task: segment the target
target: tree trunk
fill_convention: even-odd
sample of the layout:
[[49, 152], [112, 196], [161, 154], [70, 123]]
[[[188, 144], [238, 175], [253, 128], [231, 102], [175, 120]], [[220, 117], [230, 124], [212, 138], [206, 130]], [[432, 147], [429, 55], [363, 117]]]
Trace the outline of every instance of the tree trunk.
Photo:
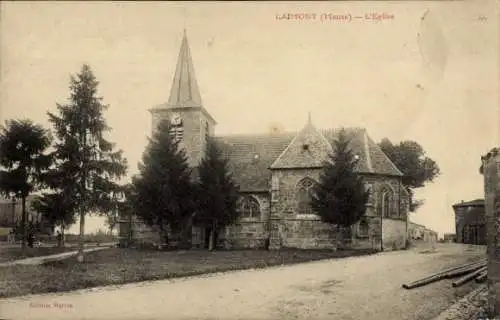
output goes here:
[[26, 242], [28, 234], [28, 230], [26, 224], [26, 207], [25, 209], [26, 203], [26, 197], [24, 196], [23, 195], [21, 199], [22, 201], [21, 206], [22, 204], [22, 255], [25, 255], [26, 251]]
[[343, 249], [343, 240], [342, 227], [339, 225], [337, 225], [336, 242], [337, 250], [342, 249]]
[[61, 228], [61, 241], [62, 247], [65, 247], [65, 225], [63, 224]]
[[129, 222], [128, 239], [128, 245], [126, 246], [130, 247], [132, 245], [133, 237], [133, 232], [132, 228], [133, 228], [132, 214], [130, 210], [129, 215], [129, 219], [128, 224]]
[[83, 208], [82, 208], [80, 212], [80, 230], [78, 244], [79, 248], [77, 256], [77, 261], [81, 263], [82, 262], [84, 261], [84, 236], [85, 216], [85, 212]]
[[168, 245], [169, 241], [168, 232], [164, 226], [162, 222], [160, 225], [160, 235], [161, 241], [162, 239], [164, 243], [161, 244]]
[[212, 223], [212, 226], [210, 231], [209, 246], [209, 251], [213, 251], [215, 249], [216, 239], [216, 223], [215, 219]]

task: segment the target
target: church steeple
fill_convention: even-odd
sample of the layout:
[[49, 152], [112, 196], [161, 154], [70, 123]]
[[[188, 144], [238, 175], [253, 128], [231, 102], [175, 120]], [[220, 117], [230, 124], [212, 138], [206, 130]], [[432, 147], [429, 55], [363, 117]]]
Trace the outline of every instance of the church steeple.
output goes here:
[[153, 132], [157, 129], [160, 122], [166, 120], [170, 122], [172, 135], [180, 142], [179, 146], [185, 150], [188, 160], [188, 164], [192, 167], [198, 166], [205, 153], [208, 138], [214, 134], [215, 120], [202, 105], [200, 91], [196, 79], [188, 41], [185, 29], [183, 36], [172, 85], [168, 102], [160, 104], [150, 110], [152, 117], [152, 126]]
[[193, 63], [186, 33], [186, 29], [185, 28], [178, 58], [176, 69], [173, 80], [167, 107], [202, 107], [201, 97], [198, 85], [196, 80]]

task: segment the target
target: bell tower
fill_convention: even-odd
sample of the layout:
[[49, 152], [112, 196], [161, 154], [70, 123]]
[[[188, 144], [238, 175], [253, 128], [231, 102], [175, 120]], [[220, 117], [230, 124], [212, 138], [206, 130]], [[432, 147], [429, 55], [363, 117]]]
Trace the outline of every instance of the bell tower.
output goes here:
[[188, 41], [186, 30], [184, 30], [182, 41], [168, 101], [149, 110], [152, 116], [152, 131], [156, 130], [161, 120], [169, 120], [172, 126], [171, 134], [180, 141], [180, 146], [185, 149], [188, 158], [188, 162], [191, 167], [197, 167], [203, 156], [208, 137], [213, 135], [216, 122], [213, 118], [203, 106], [200, 92], [195, 75], [194, 68]]

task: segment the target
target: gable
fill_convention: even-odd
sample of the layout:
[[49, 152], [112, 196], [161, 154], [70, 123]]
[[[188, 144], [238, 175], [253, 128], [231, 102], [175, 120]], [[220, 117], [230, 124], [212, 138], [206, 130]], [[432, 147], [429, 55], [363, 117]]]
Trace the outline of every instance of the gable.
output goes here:
[[270, 169], [297, 168], [321, 168], [327, 160], [332, 150], [331, 144], [324, 137], [312, 124], [308, 124], [291, 142], [271, 166]]

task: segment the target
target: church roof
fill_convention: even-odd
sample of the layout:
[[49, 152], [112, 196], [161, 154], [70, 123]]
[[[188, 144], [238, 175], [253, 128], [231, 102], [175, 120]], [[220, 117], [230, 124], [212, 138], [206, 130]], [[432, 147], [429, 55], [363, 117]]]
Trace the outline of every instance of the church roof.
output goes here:
[[229, 168], [232, 173], [236, 183], [238, 183], [241, 191], [267, 191], [269, 188], [270, 172], [269, 167], [283, 151], [294, 137], [297, 133], [283, 133], [279, 134], [245, 134], [221, 136], [215, 137], [218, 144], [222, 151], [224, 157], [229, 158]]
[[[265, 191], [269, 190], [271, 177], [271, 167], [285, 150], [300, 133], [294, 132], [284, 132], [286, 133], [263, 134], [244, 134], [220, 136], [216, 137], [217, 142], [222, 151], [223, 155], [229, 159], [229, 166], [236, 183], [238, 183], [241, 191]], [[402, 176], [402, 174], [377, 145], [367, 134], [365, 129], [359, 128], [347, 128], [346, 132], [350, 138], [350, 144], [352, 151], [360, 157], [357, 168], [358, 173], [379, 174], [394, 176]], [[326, 130], [318, 130], [329, 143], [334, 140], [339, 130], [331, 129]]]
[[202, 107], [202, 102], [200, 92], [195, 75], [194, 67], [190, 50], [186, 33], [185, 30], [183, 37], [178, 57], [176, 69], [171, 87], [170, 96], [166, 106], [173, 108], [178, 107]]

